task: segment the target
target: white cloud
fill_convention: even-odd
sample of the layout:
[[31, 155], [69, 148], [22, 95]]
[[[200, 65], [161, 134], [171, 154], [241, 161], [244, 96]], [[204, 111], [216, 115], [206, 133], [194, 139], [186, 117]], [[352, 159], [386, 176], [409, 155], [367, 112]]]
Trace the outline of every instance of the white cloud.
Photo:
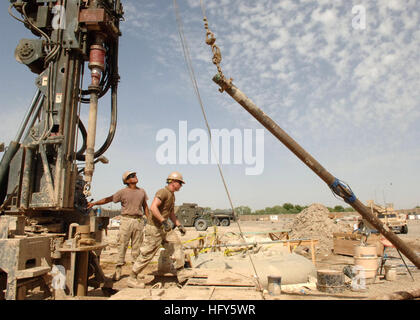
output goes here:
[[[233, 77], [236, 85], [274, 119], [315, 150], [325, 150], [325, 155], [333, 149], [335, 154], [359, 153], [367, 157], [391, 145], [399, 152], [403, 153], [404, 141], [412, 147], [416, 138], [420, 139], [418, 127], [420, 120], [420, 64], [420, 31], [418, 27], [420, 8], [417, 1], [352, 1], [232, 0], [204, 1], [210, 29], [214, 32], [222, 54], [222, 68], [226, 76]], [[177, 99], [193, 93], [182, 54], [172, 1], [126, 0], [124, 4], [126, 21], [121, 23], [123, 33], [122, 44], [138, 50], [138, 55], [147, 57], [147, 67], [153, 66], [152, 76], [161, 75], [159, 87], [172, 92]], [[220, 94], [211, 79], [217, 70], [211, 61], [211, 48], [204, 43], [205, 33], [199, 0], [186, 0], [178, 3], [191, 56], [201, 95], [212, 117], [214, 125], [231, 121], [232, 125], [255, 127], [256, 122], [225, 94]], [[366, 7], [366, 30], [357, 30], [352, 27], [352, 8], [355, 4]], [[145, 67], [140, 60], [127, 69], [141, 73]], [[116, 133], [129, 139], [131, 133], [120, 126]], [[372, 163], [367, 162], [360, 169], [372, 168]], [[139, 132], [147, 132], [150, 128], [138, 127]], [[100, 119], [107, 129], [107, 118]], [[0, 133], [10, 130], [2, 127]], [[199, 103], [188, 100], [189, 104]], [[150, 81], [158, 81], [151, 76]]]

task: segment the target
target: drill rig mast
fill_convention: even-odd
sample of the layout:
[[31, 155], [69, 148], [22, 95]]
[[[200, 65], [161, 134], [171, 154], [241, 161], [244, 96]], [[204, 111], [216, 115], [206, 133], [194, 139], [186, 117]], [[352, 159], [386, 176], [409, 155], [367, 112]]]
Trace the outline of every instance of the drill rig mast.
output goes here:
[[[48, 291], [47, 274], [53, 265], [64, 265], [66, 279], [65, 292], [71, 295], [86, 295], [88, 286], [95, 282], [97, 287], [105, 281], [98, 259], [101, 251], [105, 246], [102, 242], [102, 230], [108, 225], [108, 218], [91, 216], [86, 207], [95, 164], [109, 147], [115, 134], [117, 111], [118, 64], [119, 24], [124, 15], [120, 0], [64, 0], [60, 1], [10, 0], [9, 12], [16, 19], [21, 21], [38, 39], [21, 39], [15, 51], [16, 60], [28, 66], [37, 76], [35, 82], [37, 89], [28, 112], [16, 137], [10, 144], [0, 163], [0, 227], [0, 297], [4, 294], [6, 299], [25, 298], [25, 290], [38, 285]], [[95, 151], [96, 124], [98, 101], [111, 90], [111, 122], [107, 139], [101, 147]], [[79, 117], [81, 103], [90, 104], [88, 127], [87, 131]], [[90, 70], [90, 84], [86, 90], [82, 88], [85, 63]], [[79, 129], [83, 143], [77, 151], [78, 133]], [[84, 169], [78, 169], [76, 161], [84, 162]]]

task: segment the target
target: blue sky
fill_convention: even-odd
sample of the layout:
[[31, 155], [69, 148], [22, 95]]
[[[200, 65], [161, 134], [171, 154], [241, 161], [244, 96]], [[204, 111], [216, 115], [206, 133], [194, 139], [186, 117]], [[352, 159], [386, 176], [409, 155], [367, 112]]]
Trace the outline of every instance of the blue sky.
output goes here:
[[[225, 74], [233, 78], [236, 85], [336, 177], [347, 182], [362, 202], [374, 198], [378, 203], [393, 202], [396, 208], [411, 208], [420, 204], [419, 172], [420, 154], [420, 76], [420, 6], [416, 0], [364, 1], [336, 1], [206, 0], [206, 15], [222, 54], [222, 67]], [[160, 165], [154, 156], [161, 142], [155, 141], [159, 129], [169, 128], [177, 132], [179, 121], [188, 121], [188, 128], [205, 128], [201, 110], [186, 69], [172, 1], [125, 0], [126, 21], [121, 23], [119, 108], [117, 132], [113, 144], [106, 154], [110, 164], [96, 166], [92, 193], [95, 200], [112, 194], [122, 187], [121, 174], [128, 169], [137, 171], [141, 185], [151, 197], [164, 184], [166, 176], [174, 169], [182, 172], [187, 183], [176, 196], [177, 203], [194, 202], [215, 208], [228, 208], [229, 204], [216, 165]], [[305, 205], [316, 202], [331, 206], [344, 204], [333, 196], [328, 187], [282, 144], [265, 132], [264, 173], [256, 176], [245, 176], [246, 165], [222, 165], [234, 206], [245, 205], [258, 209], [288, 202]], [[262, 127], [226, 93], [220, 93], [211, 79], [217, 70], [211, 61], [211, 49], [204, 43], [205, 33], [199, 0], [177, 0], [200, 92], [211, 127], [217, 129], [257, 129]], [[0, 55], [1, 72], [0, 83], [0, 140], [7, 143], [13, 138], [35, 90], [35, 75], [14, 60], [13, 52], [20, 38], [34, 36], [7, 14], [8, 2], [2, 2], [0, 14], [2, 41]], [[101, 145], [107, 133], [109, 121], [109, 96], [100, 100], [97, 145]], [[352, 20], [356, 15], [351, 8], [361, 4], [366, 10], [366, 29], [353, 29]], [[86, 125], [88, 105], [84, 105], [82, 115]]]

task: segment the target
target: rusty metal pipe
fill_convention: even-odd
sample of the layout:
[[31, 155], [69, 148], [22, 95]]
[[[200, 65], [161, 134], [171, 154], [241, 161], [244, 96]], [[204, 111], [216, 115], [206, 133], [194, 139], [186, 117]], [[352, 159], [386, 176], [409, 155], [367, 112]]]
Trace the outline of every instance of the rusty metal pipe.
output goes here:
[[385, 294], [377, 296], [372, 299], [377, 300], [412, 300], [420, 298], [420, 289], [413, 289], [415, 290], [407, 291], [402, 291], [396, 292], [389, 294]]
[[90, 98], [90, 108], [88, 124], [88, 130], [86, 146], [87, 146], [86, 151], [86, 163], [84, 173], [86, 183], [87, 182], [91, 182], [94, 169], [94, 153], [96, 130], [97, 119], [98, 101], [98, 92], [92, 92]]
[[89, 86], [90, 98], [90, 107], [88, 124], [87, 145], [85, 161], [84, 179], [87, 183], [88, 190], [84, 190], [89, 192], [90, 186], [92, 179], [94, 167], [95, 150], [94, 152], [95, 144], [97, 117], [99, 94], [101, 90], [100, 83], [101, 75], [104, 70], [105, 64], [105, 51], [104, 45], [105, 35], [101, 33], [97, 33], [95, 36], [95, 42], [90, 46], [89, 63], [88, 67], [91, 71], [91, 85]]
[[375, 216], [371, 214], [369, 208], [362, 204], [354, 195], [350, 190], [341, 184], [336, 184], [337, 179], [329, 172], [282, 129], [267, 115], [257, 106], [239, 89], [219, 74], [213, 76], [213, 81], [219, 85], [226, 92], [278, 139], [303, 162], [331, 188], [334, 186], [336, 193], [346, 199], [346, 203], [350, 205], [377, 230], [408, 258], [416, 267], [420, 269], [420, 259], [415, 252]]
[[87, 251], [76, 252], [77, 259], [76, 264], [76, 296], [86, 296], [88, 291], [88, 266], [89, 252]]

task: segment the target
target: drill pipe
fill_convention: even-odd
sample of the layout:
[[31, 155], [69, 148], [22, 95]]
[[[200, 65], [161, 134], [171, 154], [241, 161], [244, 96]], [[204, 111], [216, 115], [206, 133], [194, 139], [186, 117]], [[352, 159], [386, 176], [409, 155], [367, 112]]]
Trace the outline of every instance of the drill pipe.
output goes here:
[[[316, 160], [307, 152], [293, 139], [275, 122], [268, 116], [257, 106], [239, 89], [218, 73], [213, 77], [213, 81], [221, 87], [225, 91], [280, 141], [316, 174], [331, 188], [337, 180], [334, 176], [330, 173]], [[336, 188], [338, 194], [349, 201], [345, 201], [350, 205], [377, 230], [408, 258], [416, 267], [420, 269], [420, 257], [404, 242], [375, 216], [371, 214], [369, 208], [364, 205], [361, 201], [357, 199], [351, 191], [339, 183]]]
[[90, 107], [88, 125], [87, 145], [86, 154], [86, 164], [84, 172], [85, 176], [85, 182], [91, 182], [94, 169], [94, 154], [95, 140], [97, 119], [98, 103], [98, 92], [91, 92], [90, 101]]
[[296, 241], [309, 241], [312, 239], [302, 238], [304, 239], [299, 239], [279, 240], [270, 241], [250, 242], [241, 243], [229, 244], [219, 244], [215, 245], [195, 246], [194, 247], [188, 246], [183, 246], [184, 249], [202, 249], [211, 248], [232, 247], [244, 247], [261, 245], [268, 244], [284, 243]]

